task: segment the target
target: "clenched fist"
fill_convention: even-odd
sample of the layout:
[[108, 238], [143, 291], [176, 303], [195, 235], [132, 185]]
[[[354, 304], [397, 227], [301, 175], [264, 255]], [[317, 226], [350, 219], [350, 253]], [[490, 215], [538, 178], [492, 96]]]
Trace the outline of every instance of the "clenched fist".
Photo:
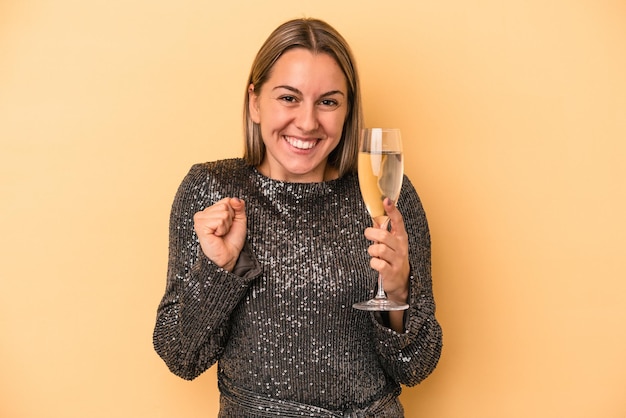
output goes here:
[[199, 239], [200, 245], [204, 254], [217, 265], [228, 271], [232, 271], [236, 263], [245, 242], [247, 231], [247, 220], [245, 212], [245, 202], [237, 198], [231, 198], [227, 197], [219, 201], [194, 215], [194, 229]]

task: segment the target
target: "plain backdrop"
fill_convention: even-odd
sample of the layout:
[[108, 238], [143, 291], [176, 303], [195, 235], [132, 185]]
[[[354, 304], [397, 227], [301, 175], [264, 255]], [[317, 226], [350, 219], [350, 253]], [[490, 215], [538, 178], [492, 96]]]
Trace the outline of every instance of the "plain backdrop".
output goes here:
[[621, 0], [342, 1], [74, 0], [1, 0], [0, 15], [0, 416], [10, 418], [213, 417], [219, 407], [214, 367], [192, 383], [172, 375], [151, 348], [156, 307], [165, 287], [168, 216], [175, 190], [192, 163], [242, 155], [241, 111], [247, 75], [254, 55], [271, 30], [287, 19], [306, 16], [325, 19], [343, 33], [354, 49], [362, 79], [367, 126], [399, 127], [404, 135], [408, 173], [422, 198], [432, 229], [434, 290], [444, 334], [444, 349], [438, 368], [425, 382], [402, 393], [408, 417], [447, 418], [626, 418], [626, 186], [626, 4]]

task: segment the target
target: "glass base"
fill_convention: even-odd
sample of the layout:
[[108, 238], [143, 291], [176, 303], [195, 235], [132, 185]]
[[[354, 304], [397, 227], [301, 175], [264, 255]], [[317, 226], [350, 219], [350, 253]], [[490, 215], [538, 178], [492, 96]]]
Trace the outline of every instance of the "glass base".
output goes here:
[[357, 303], [353, 304], [353, 308], [366, 311], [397, 311], [404, 310], [408, 309], [409, 305], [399, 303], [385, 299], [380, 298], [380, 299], [375, 298], [367, 301]]

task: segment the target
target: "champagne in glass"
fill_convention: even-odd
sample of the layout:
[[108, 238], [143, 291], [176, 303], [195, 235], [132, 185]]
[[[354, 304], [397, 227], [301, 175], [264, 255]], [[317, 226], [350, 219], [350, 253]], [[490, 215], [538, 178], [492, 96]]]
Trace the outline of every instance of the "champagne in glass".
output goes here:
[[[362, 131], [359, 149], [358, 164], [359, 183], [362, 195], [368, 211], [373, 221], [375, 227], [387, 229], [389, 220], [382, 203], [387, 197], [395, 203], [399, 197], [403, 176], [403, 160], [400, 129], [367, 128]], [[383, 277], [379, 273], [378, 280], [378, 288], [376, 296], [372, 299], [354, 304], [353, 308], [372, 311], [384, 311], [403, 310], [408, 308], [407, 304], [394, 302], [388, 299], [383, 289]]]

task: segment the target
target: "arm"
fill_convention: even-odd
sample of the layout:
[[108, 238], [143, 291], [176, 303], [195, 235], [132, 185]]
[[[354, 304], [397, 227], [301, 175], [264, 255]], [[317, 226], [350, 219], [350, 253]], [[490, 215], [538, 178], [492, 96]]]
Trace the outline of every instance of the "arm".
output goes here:
[[[424, 210], [418, 196], [409, 180], [405, 176], [405, 181], [398, 204], [404, 218], [404, 226], [408, 236], [409, 282], [408, 302], [410, 307], [403, 315], [404, 332], [400, 333], [384, 326], [378, 315], [372, 315], [375, 329], [375, 342], [381, 362], [389, 375], [398, 382], [410, 386], [415, 385], [427, 377], [434, 369], [439, 359], [442, 347], [442, 335], [441, 328], [435, 316], [435, 304], [432, 291], [430, 234]], [[389, 317], [393, 326], [394, 317]]]
[[249, 284], [259, 272], [258, 262], [242, 276], [232, 273], [220, 267], [208, 258], [202, 250], [194, 229], [193, 215], [204, 207], [207, 203], [198, 199], [199, 189], [206, 180], [206, 170], [199, 166], [194, 166], [180, 185], [173, 204], [170, 218], [169, 255], [166, 290], [158, 308], [153, 338], [154, 348], [168, 366], [172, 372], [185, 379], [193, 379], [209, 368], [219, 357], [228, 338], [230, 314], [245, 294]]

